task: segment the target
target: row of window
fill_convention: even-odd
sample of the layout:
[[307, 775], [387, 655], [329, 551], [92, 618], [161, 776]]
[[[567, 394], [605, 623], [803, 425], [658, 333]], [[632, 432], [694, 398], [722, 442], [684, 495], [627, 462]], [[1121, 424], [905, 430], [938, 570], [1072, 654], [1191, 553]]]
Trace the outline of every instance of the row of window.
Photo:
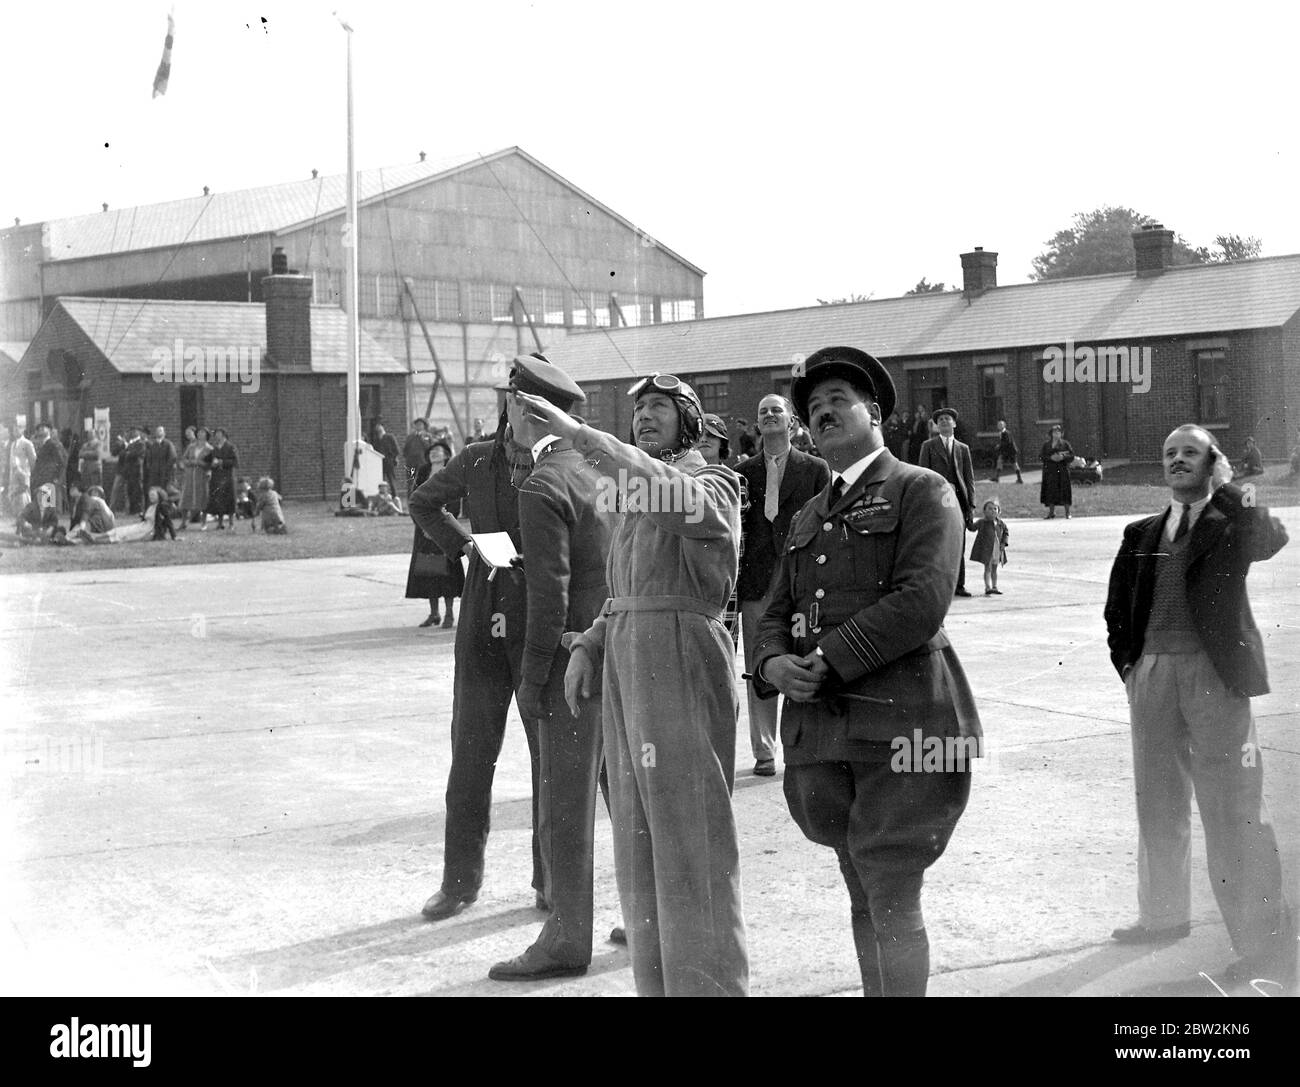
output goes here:
[[[515, 287], [511, 285], [466, 282], [463, 298], [459, 282], [433, 279], [413, 279], [412, 290], [419, 315], [429, 321], [467, 321], [475, 323], [526, 322], [530, 317], [534, 324], [569, 327], [619, 327], [695, 319], [695, 299], [657, 299], [647, 295], [572, 290], [554, 287]], [[364, 317], [387, 317], [413, 319], [416, 315], [401, 279], [394, 275], [363, 275], [359, 282], [359, 313]], [[314, 270], [314, 302], [340, 306], [342, 299], [342, 272], [332, 270]]]
[[[1198, 422], [1211, 425], [1228, 423], [1229, 403], [1228, 394], [1229, 368], [1225, 351], [1220, 348], [1192, 351], [1197, 392]], [[1006, 362], [982, 363], [977, 362], [977, 401], [975, 422], [979, 431], [996, 432], [998, 420], [1006, 420]], [[948, 405], [948, 366], [908, 369], [906, 397], [901, 395], [896, 410], [902, 415], [919, 407], [928, 412]], [[728, 374], [697, 377], [693, 384], [706, 412], [725, 415], [730, 411]], [[1064, 388], [1062, 382], [1039, 380], [1038, 419], [1059, 421], [1064, 415], [1063, 396]], [[589, 391], [585, 417], [594, 424], [599, 424], [606, 390]], [[773, 370], [773, 390], [788, 396], [791, 381], [788, 371]]]

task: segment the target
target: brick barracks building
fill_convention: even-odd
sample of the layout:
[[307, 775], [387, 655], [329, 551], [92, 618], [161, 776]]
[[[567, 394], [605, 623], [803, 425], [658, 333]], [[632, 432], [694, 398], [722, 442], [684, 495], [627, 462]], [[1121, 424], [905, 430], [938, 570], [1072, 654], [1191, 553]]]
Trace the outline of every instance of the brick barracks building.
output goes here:
[[753, 421], [759, 398], [772, 391], [789, 392], [794, 362], [822, 346], [847, 343], [868, 350], [886, 363], [897, 386], [899, 409], [957, 407], [978, 461], [988, 462], [998, 419], [1005, 420], [1029, 463], [1053, 423], [1061, 423], [1077, 454], [1151, 462], [1172, 425], [1195, 420], [1214, 433], [1230, 457], [1239, 455], [1248, 435], [1256, 438], [1266, 460], [1285, 460], [1300, 421], [1300, 255], [1209, 265], [1171, 266], [1173, 232], [1157, 226], [1134, 232], [1136, 271], [998, 287], [996, 277], [997, 254], [977, 249], [961, 256], [964, 290], [710, 319], [671, 326], [574, 332], [551, 354], [590, 394], [586, 413], [594, 424], [622, 436], [629, 428], [631, 406], [625, 393], [634, 376], [655, 371], [678, 374], [694, 384], [709, 411]]
[[[239, 476], [271, 475], [281, 493], [294, 498], [336, 497], [340, 490], [346, 406], [347, 319], [339, 307], [311, 305], [312, 280], [304, 275], [280, 274], [265, 277], [259, 285], [264, 303], [83, 298], [59, 298], [22, 358], [16, 392], [25, 411], [39, 410], [39, 417], [65, 420], [79, 431], [93, 408], [108, 408], [111, 434], [122, 434], [129, 425], [163, 426], [181, 453], [183, 429], [189, 425], [222, 426], [240, 453]], [[362, 380], [391, 402], [403, 402], [407, 369], [362, 330], [360, 366]], [[11, 418], [11, 406], [6, 395], [4, 413]]]

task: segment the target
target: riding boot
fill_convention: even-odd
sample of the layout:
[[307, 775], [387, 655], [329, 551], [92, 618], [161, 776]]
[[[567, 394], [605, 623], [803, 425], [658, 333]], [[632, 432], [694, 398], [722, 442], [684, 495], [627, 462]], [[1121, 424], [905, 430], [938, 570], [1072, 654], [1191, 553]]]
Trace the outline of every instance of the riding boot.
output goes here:
[[851, 915], [852, 929], [862, 980], [864, 997], [878, 997], [883, 996], [878, 944], [875, 930], [869, 912], [853, 911]]

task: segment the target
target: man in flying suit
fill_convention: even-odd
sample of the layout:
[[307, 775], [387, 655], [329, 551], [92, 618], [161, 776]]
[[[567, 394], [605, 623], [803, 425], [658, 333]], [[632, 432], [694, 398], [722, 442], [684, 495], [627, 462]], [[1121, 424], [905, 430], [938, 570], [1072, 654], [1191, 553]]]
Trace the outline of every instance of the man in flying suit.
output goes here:
[[748, 970], [735, 822], [731, 808], [738, 702], [734, 679], [734, 647], [722, 618], [738, 573], [740, 482], [732, 468], [707, 464], [696, 448], [704, 416], [698, 395], [672, 375], [656, 375], [634, 385], [633, 445], [578, 423], [537, 397], [523, 398], [545, 416], [550, 432], [569, 440], [598, 467], [622, 510], [609, 552], [607, 575], [610, 599], [589, 629], [573, 641], [564, 689], [573, 714], [581, 713], [584, 700], [601, 691], [617, 879], [637, 992], [644, 996], [742, 996], [748, 992]]

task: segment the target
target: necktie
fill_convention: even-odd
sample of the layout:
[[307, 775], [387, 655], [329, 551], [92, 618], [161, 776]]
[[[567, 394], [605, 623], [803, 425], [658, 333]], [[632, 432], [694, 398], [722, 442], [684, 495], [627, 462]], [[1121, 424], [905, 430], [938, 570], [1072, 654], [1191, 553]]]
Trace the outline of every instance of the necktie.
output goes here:
[[832, 508], [836, 505], [842, 496], [844, 488], [844, 481], [842, 476], [835, 479], [831, 488], [830, 507]]
[[780, 484], [777, 463], [770, 460], [767, 465], [767, 474], [765, 486], [764, 516], [770, 522], [774, 522], [777, 515], [779, 502], [779, 488]]
[[1179, 541], [1188, 533], [1190, 525], [1190, 505], [1183, 504], [1182, 509], [1182, 513], [1177, 526], [1174, 537], [1175, 542]]

